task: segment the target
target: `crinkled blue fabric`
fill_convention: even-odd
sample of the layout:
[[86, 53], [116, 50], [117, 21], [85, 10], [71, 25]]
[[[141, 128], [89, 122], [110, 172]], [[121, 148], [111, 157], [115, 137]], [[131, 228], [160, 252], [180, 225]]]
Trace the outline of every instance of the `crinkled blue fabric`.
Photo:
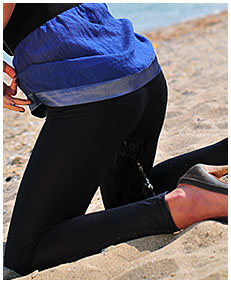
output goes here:
[[[141, 35], [134, 33], [132, 23], [126, 19], [115, 19], [109, 12], [106, 4], [98, 3], [85, 3], [68, 10], [50, 20], [35, 30], [22, 40], [16, 48], [13, 62], [19, 82], [19, 86], [33, 103], [30, 107], [32, 112], [43, 104], [50, 106], [61, 106], [92, 102], [118, 96], [135, 91], [150, 81], [161, 71], [154, 50], [150, 41]], [[45, 113], [36, 111], [36, 116], [44, 117]]]

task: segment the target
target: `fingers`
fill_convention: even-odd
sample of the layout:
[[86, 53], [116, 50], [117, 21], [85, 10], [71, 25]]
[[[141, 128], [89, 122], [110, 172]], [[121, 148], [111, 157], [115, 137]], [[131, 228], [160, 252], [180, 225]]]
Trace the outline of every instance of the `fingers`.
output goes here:
[[17, 83], [16, 82], [17, 78], [14, 78], [11, 83], [10, 87], [9, 87], [11, 91], [11, 95], [16, 95], [17, 91]]
[[17, 86], [15, 90], [15, 86], [12, 87], [14, 88], [9, 87], [6, 83], [3, 82], [3, 93], [6, 94], [11, 95], [15, 95], [17, 91]]
[[3, 60], [3, 72], [5, 72], [7, 74], [13, 79], [10, 86], [8, 88], [7, 93], [11, 95], [15, 95], [17, 92], [16, 74], [15, 70], [9, 65], [5, 62]]
[[3, 107], [10, 110], [22, 112], [25, 112], [25, 110], [23, 107], [17, 106], [20, 105], [27, 105], [31, 104], [31, 101], [29, 100], [17, 98], [14, 98], [7, 94], [4, 94], [3, 99]]
[[15, 68], [13, 68], [4, 61], [3, 62], [3, 72], [4, 72], [9, 75], [12, 79], [16, 77], [16, 73], [14, 69]]
[[16, 112], [23, 112], [21, 113], [25, 112], [25, 109], [21, 107], [10, 105], [6, 104], [5, 106], [3, 103], [3, 107], [7, 109], [12, 110]]
[[24, 109], [24, 108], [16, 106], [11, 99], [10, 96], [5, 95], [3, 98], [3, 107], [10, 110], [22, 112], [26, 111]]
[[19, 112], [25, 112], [25, 109], [22, 107], [20, 107], [16, 105], [15, 104], [10, 97], [11, 96], [4, 96], [3, 99], [3, 107], [7, 109]]
[[14, 104], [21, 105], [27, 105], [31, 104], [31, 101], [26, 99], [14, 98], [11, 97], [11, 99], [12, 99]]
[[30, 100], [18, 98], [11, 97], [17, 94], [17, 84], [16, 73], [14, 69], [15, 68], [13, 68], [5, 62], [3, 60], [3, 72], [4, 72], [7, 74], [13, 79], [10, 86], [9, 86], [3, 82], [3, 106], [4, 108], [19, 112], [25, 112], [25, 110], [24, 108], [19, 106], [20, 105], [27, 105], [31, 104]]

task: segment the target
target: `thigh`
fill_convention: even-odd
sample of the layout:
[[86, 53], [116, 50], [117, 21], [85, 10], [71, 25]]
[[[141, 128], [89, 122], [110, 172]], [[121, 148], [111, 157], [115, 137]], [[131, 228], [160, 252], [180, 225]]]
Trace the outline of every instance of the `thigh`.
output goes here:
[[9, 230], [6, 248], [5, 259], [5, 264], [12, 267], [11, 261], [18, 262], [23, 265], [27, 265], [31, 260], [35, 248], [44, 235], [55, 226], [63, 222], [76, 216], [84, 214], [100, 182], [106, 171], [111, 160], [115, 155], [124, 138], [137, 122], [137, 112], [132, 108], [126, 105], [107, 102], [94, 103], [77, 107], [64, 107], [57, 109], [48, 109], [48, 117], [41, 131], [30, 158], [19, 189]]
[[140, 145], [139, 149], [136, 154], [136, 158], [143, 168], [148, 177], [149, 177], [154, 160], [160, 134], [164, 121], [166, 111], [167, 101], [167, 88], [166, 81], [162, 72], [155, 78], [155, 79], [145, 86], [146, 94], [146, 106], [140, 119], [136, 126], [129, 136], [129, 140], [136, 140], [140, 141]]
[[[145, 86], [142, 88], [145, 94], [145, 106], [137, 124], [136, 125], [126, 138], [126, 143], [129, 144], [135, 158], [142, 166], [147, 176], [149, 177], [154, 160], [159, 137], [163, 124], [166, 110], [167, 100], [167, 85], [162, 71], [158, 76]], [[106, 174], [100, 185], [101, 192], [104, 204], [106, 208], [116, 207], [131, 202], [138, 201], [144, 198], [141, 187], [142, 185], [137, 177], [137, 171], [134, 169], [133, 164], [130, 160], [124, 157], [122, 148], [116, 156], [111, 162]]]

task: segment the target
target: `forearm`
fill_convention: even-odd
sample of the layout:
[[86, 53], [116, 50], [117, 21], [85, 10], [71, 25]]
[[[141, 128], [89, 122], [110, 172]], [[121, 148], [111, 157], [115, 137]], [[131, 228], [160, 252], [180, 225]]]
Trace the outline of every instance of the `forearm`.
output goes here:
[[8, 22], [11, 16], [13, 11], [16, 4], [17, 3], [3, 3], [3, 29], [4, 29]]

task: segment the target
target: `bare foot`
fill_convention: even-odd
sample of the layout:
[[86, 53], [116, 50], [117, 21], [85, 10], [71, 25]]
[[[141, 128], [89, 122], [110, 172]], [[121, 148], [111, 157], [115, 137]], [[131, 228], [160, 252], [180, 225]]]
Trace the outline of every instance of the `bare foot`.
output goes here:
[[196, 187], [191, 185], [185, 184], [180, 184], [175, 190], [165, 196], [165, 200], [167, 201], [170, 211], [172, 217], [174, 222], [179, 229], [182, 229], [187, 227], [194, 223], [207, 219], [214, 218], [224, 217], [228, 216], [228, 196]]

